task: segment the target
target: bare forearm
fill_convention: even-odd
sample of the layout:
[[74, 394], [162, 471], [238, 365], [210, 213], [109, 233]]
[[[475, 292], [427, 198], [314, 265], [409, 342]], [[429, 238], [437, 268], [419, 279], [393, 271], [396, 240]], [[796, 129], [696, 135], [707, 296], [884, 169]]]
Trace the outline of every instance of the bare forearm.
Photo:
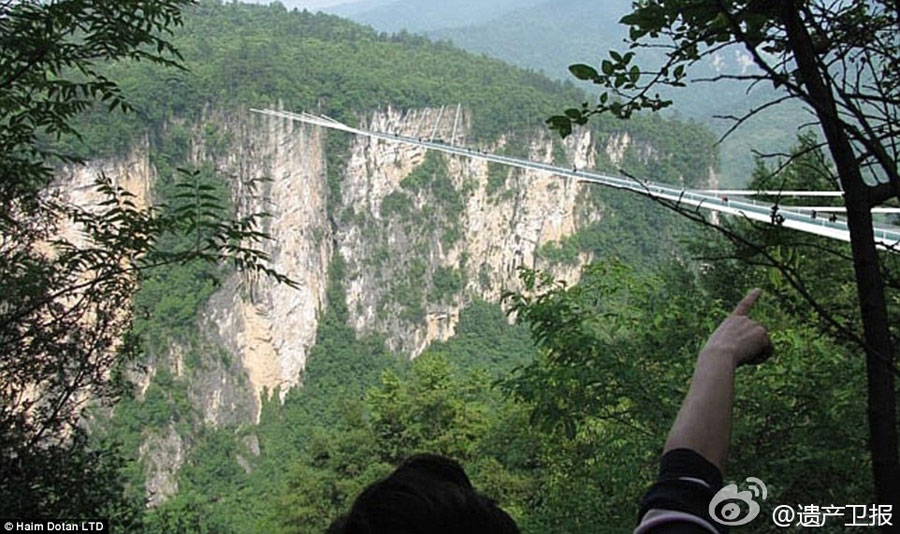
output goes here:
[[771, 355], [773, 348], [767, 332], [761, 325], [748, 317], [748, 313], [760, 295], [762, 290], [754, 289], [745, 297], [711, 335], [699, 356], [690, 388], [668, 437], [664, 451], [682, 448], [691, 449], [700, 454], [723, 471], [727, 458], [730, 435], [735, 368], [740, 365], [760, 363]]
[[727, 458], [731, 425], [735, 364], [732, 356], [714, 348], [707, 347], [700, 353], [689, 390], [669, 434], [663, 452], [684, 447], [693, 450], [700, 454], [723, 471]]
[[[698, 357], [690, 387], [666, 441], [659, 480], [647, 493], [642, 501], [642, 521], [635, 532], [692, 532], [710, 521], [707, 504], [722, 484], [722, 477], [729, 448], [734, 390], [735, 370], [738, 366], [762, 362], [772, 354], [773, 348], [766, 329], [747, 316], [762, 292], [757, 289], [749, 292], [712, 334]], [[680, 516], [670, 512], [674, 510], [682, 512]]]

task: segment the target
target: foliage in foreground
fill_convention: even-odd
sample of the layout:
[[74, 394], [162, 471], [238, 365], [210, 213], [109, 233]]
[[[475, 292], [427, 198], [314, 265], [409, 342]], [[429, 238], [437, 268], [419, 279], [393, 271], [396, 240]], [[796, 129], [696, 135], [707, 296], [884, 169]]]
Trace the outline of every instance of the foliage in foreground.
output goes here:
[[[316, 354], [320, 362], [332, 360], [332, 372], [309, 380], [310, 393], [290, 394], [285, 405], [267, 404], [259, 427], [224, 433], [232, 442], [248, 432], [259, 435], [261, 454], [252, 460], [253, 472], [209, 480], [210, 487], [191, 481], [198, 470], [222, 470], [233, 446], [218, 438], [220, 454], [202, 446], [182, 479], [189, 488], [153, 514], [176, 514], [191, 502], [197, 504], [196, 514], [239, 531], [262, 529], [286, 533], [320, 533], [329, 522], [347, 509], [357, 493], [410, 454], [430, 450], [460, 459], [475, 484], [512, 513], [525, 532], [595, 532], [599, 523], [609, 532], [631, 532], [640, 495], [652, 481], [661, 447], [687, 386], [698, 348], [732, 303], [714, 298], [724, 290], [676, 263], [650, 274], [612, 260], [590, 266], [581, 284], [568, 289], [526, 272], [534, 292], [509, 296], [522, 326], [509, 326], [503, 320], [469, 321], [457, 338], [434, 347], [406, 366], [388, 367], [378, 376], [371, 376], [362, 390], [340, 390], [340, 351], [360, 343], [350, 330], [320, 330], [320, 341], [334, 352]], [[872, 496], [866, 473], [863, 385], [848, 379], [860, 370], [861, 360], [820, 334], [818, 328], [768, 297], [756, 317], [771, 329], [777, 354], [767, 365], [739, 372], [732, 453], [726, 478], [760, 477], [772, 492], [762, 513], [781, 503], [871, 502]], [[471, 349], [491, 339], [492, 355], [479, 358]], [[523, 327], [528, 327], [534, 346], [526, 351]], [[487, 307], [478, 303], [472, 312], [486, 318]], [[763, 532], [768, 527], [763, 522], [748, 532]]]
[[[0, 492], [0, 516], [68, 519], [103, 516], [128, 525], [139, 502], [125, 501], [118, 469], [122, 460], [114, 443], [97, 444], [86, 438], [83, 408], [88, 402], [105, 403], [116, 399], [125, 389], [123, 369], [136, 358], [138, 343], [131, 324], [134, 316], [133, 295], [154, 267], [187, 262], [227, 263], [289, 281], [271, 271], [257, 245], [266, 236], [259, 231], [259, 214], [236, 219], [197, 172], [186, 171], [180, 181], [172, 175], [173, 203], [144, 209], [136, 198], [101, 175], [94, 190], [96, 205], [78, 205], [50, 187], [55, 165], [82, 163], [78, 157], [60, 152], [50, 139], [79, 135], [76, 117], [95, 106], [132, 110], [116, 84], [99, 71], [98, 63], [132, 59], [167, 68], [178, 67], [178, 53], [166, 39], [168, 30], [181, 23], [180, 10], [187, 0], [137, 0], [111, 3], [86, 0], [62, 2], [5, 2], [0, 5], [0, 203], [0, 342], [4, 352], [0, 365]], [[173, 236], [188, 237], [184, 247], [166, 247]]]
[[[724, 74], [712, 77], [710, 81], [740, 80], [750, 89], [758, 83], [770, 84], [777, 91], [763, 104], [732, 118], [737, 129], [759, 112], [793, 99], [808, 107], [825, 140], [818, 146], [827, 148], [836, 168], [829, 178], [842, 192], [862, 328], [852, 335], [866, 354], [869, 444], [877, 503], [900, 508], [900, 439], [898, 435], [897, 344], [891, 325], [897, 321], [888, 311], [890, 303], [885, 286], [895, 278], [879, 256], [879, 243], [873, 232], [873, 208], [900, 200], [899, 148], [896, 142], [900, 109], [900, 44], [896, 37], [900, 28], [900, 6], [889, 0], [838, 2], [812, 0], [695, 2], [691, 0], [651, 0], [633, 3], [632, 11], [620, 21], [629, 27], [630, 52], [622, 53], [613, 50], [597, 67], [581, 64], [569, 67], [574, 75], [604, 88], [596, 106], [586, 103], [547, 120], [565, 138], [576, 124], [586, 124], [591, 116], [606, 113], [626, 119], [640, 109], [660, 110], [673, 104], [656, 93], [660, 86], [684, 87], [689, 72], [701, 62], [727, 50], [747, 55], [753, 66], [739, 74]], [[665, 49], [666, 60], [657, 68], [642, 67], [638, 49], [649, 47]], [[808, 305], [822, 310], [822, 303], [805, 295]], [[881, 243], [895, 251], [897, 243]]]

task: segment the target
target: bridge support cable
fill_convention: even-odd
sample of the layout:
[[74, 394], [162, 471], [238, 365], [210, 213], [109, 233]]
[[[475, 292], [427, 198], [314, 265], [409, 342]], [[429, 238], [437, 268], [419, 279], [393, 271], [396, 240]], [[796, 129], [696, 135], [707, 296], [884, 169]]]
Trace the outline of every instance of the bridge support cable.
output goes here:
[[437, 120], [434, 125], [432, 132], [429, 139], [429, 142], [433, 142], [443, 116], [445, 108], [445, 106], [441, 106]]
[[[812, 234], [848, 242], [850, 238], [846, 221], [833, 217], [813, 217], [811, 210], [805, 210], [758, 201], [746, 198], [729, 199], [726, 192], [721, 191], [684, 189], [646, 180], [640, 181], [629, 178], [617, 177], [591, 171], [564, 168], [518, 158], [493, 154], [481, 150], [390, 133], [358, 129], [325, 117], [308, 114], [283, 111], [250, 109], [256, 113], [296, 121], [390, 142], [408, 144], [442, 152], [528, 170], [538, 171], [578, 181], [633, 192], [647, 197], [666, 200], [678, 204], [730, 215], [769, 224], [777, 225]], [[900, 251], [900, 227], [887, 225], [873, 227], [876, 246], [893, 251]], [[831, 192], [820, 192], [828, 194], [823, 196], [838, 196]]]
[[458, 103], [455, 115], [453, 127], [451, 136], [450, 141], [451, 146], [456, 143], [456, 133], [460, 115], [461, 109], [461, 103]]

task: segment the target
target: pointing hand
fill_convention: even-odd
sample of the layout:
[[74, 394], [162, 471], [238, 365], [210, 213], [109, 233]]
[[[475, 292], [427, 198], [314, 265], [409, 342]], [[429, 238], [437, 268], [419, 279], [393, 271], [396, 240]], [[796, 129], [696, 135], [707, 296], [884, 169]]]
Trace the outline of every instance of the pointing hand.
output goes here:
[[761, 293], [761, 289], [754, 289], [737, 305], [732, 313], [720, 324], [707, 341], [704, 351], [714, 352], [721, 357], [731, 358], [735, 366], [760, 363], [766, 360], [773, 352], [773, 346], [766, 330], [763, 326], [748, 317], [749, 312]]

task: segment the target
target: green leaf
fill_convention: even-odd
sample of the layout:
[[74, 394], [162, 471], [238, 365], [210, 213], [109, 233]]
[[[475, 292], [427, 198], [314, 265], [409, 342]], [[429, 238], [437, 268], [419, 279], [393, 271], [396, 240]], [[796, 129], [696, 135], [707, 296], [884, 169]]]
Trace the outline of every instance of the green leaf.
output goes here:
[[558, 115], [550, 117], [547, 121], [551, 130], [554, 130], [558, 132], [563, 139], [572, 133], [572, 128], [571, 119], [565, 116]]
[[576, 77], [582, 80], [593, 80], [600, 76], [599, 75], [595, 68], [585, 64], [574, 64], [569, 67], [570, 72]]
[[614, 66], [612, 62], [608, 60], [604, 60], [601, 65], [602, 70], [605, 75], [610, 76], [613, 74], [614, 70]]

